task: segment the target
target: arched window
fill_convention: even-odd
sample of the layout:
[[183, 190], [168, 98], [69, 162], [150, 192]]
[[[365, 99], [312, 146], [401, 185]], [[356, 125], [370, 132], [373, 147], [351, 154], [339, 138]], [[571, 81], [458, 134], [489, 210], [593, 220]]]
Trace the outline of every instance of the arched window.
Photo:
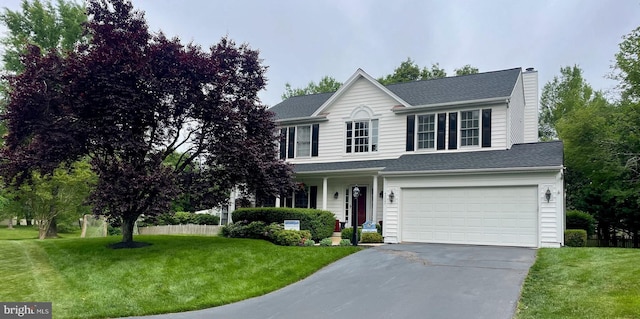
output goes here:
[[352, 112], [350, 117], [345, 124], [345, 149], [346, 153], [361, 153], [374, 152], [378, 151], [378, 119], [374, 118], [374, 115], [371, 109], [366, 106], [362, 105], [355, 108]]

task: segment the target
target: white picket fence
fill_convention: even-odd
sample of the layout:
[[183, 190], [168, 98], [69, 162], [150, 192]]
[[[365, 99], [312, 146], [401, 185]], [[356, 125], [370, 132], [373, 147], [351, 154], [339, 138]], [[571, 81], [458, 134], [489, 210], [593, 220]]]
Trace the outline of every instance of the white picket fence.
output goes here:
[[171, 235], [184, 234], [195, 235], [216, 236], [219, 234], [221, 226], [213, 225], [205, 225], [188, 224], [184, 225], [174, 225], [154, 226], [138, 227], [139, 234], [144, 235]]

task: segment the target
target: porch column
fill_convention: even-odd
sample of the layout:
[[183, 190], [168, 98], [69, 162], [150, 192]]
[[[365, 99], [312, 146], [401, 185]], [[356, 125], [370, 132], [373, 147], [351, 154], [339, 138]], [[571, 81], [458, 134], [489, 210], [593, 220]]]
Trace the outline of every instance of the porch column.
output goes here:
[[327, 200], [328, 191], [327, 186], [328, 188], [328, 177], [324, 177], [323, 179], [323, 183], [322, 202], [322, 210], [327, 210], [327, 204], [328, 198]]
[[378, 176], [374, 174], [373, 179], [372, 190], [373, 194], [372, 199], [372, 220], [370, 220], [374, 223], [377, 223], [376, 214], [377, 216], [377, 211], [378, 191]]

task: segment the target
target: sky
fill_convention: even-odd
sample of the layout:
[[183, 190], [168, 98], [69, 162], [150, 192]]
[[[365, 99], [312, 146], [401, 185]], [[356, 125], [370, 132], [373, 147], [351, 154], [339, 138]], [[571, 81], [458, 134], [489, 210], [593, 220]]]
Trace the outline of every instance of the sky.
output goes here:
[[[437, 63], [451, 75], [454, 69], [469, 64], [484, 72], [520, 67], [539, 70], [539, 88], [560, 74], [560, 67], [577, 64], [583, 69], [585, 78], [592, 87], [615, 96], [617, 81], [608, 79], [623, 36], [640, 26], [640, 0], [538, 0], [534, 1], [492, 0], [481, 1], [471, 0], [385, 0], [296, 0], [132, 0], [134, 8], [144, 11], [151, 32], [162, 30], [167, 36], [178, 36], [184, 43], [193, 42], [208, 48], [226, 35], [238, 43], [248, 43], [251, 48], [259, 50], [264, 65], [268, 66], [266, 90], [259, 95], [263, 103], [269, 106], [279, 103], [287, 81], [294, 87], [302, 87], [327, 75], [343, 83], [359, 68], [376, 78], [389, 74], [409, 56], [421, 67]], [[21, 0], [0, 0], [0, 6], [19, 11]]]

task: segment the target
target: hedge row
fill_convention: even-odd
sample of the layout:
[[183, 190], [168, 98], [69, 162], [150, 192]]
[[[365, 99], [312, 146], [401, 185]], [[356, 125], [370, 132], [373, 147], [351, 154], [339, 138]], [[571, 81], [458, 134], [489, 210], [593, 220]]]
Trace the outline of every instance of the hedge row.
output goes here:
[[240, 221], [235, 223], [223, 226], [221, 232], [222, 236], [232, 238], [244, 238], [263, 239], [268, 240], [278, 245], [285, 246], [314, 245], [314, 241], [310, 239], [311, 233], [306, 230], [297, 231], [293, 230], [284, 230], [282, 224], [274, 223], [267, 225], [261, 221], [256, 221], [250, 222]]
[[235, 210], [232, 214], [233, 221], [242, 221], [248, 223], [255, 221], [261, 221], [268, 225], [273, 223], [282, 224], [286, 220], [300, 220], [300, 229], [310, 231], [311, 237], [314, 241], [319, 241], [325, 238], [332, 236], [335, 225], [335, 216], [332, 212], [314, 209], [287, 208], [273, 207], [260, 207], [256, 208], [242, 208]]

